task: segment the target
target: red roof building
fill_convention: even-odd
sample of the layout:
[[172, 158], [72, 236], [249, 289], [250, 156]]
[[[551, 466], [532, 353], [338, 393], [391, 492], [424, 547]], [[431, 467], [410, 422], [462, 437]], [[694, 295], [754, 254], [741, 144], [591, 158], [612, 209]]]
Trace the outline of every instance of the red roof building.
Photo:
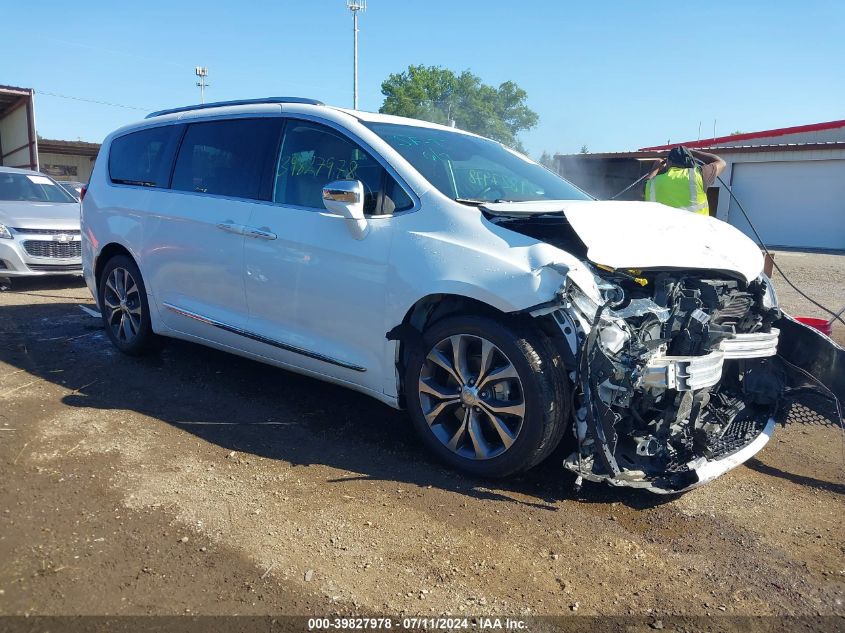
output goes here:
[[[611, 198], [650, 169], [671, 148], [682, 145], [719, 155], [728, 164], [720, 180], [708, 192], [712, 215], [735, 226], [753, 238], [753, 232], [730, 192], [741, 202], [767, 246], [845, 251], [845, 120], [832, 121], [646, 147], [634, 152], [611, 152], [592, 154], [555, 155], [557, 171], [600, 199]], [[642, 199], [643, 185], [637, 185], [619, 198], [630, 200]]]

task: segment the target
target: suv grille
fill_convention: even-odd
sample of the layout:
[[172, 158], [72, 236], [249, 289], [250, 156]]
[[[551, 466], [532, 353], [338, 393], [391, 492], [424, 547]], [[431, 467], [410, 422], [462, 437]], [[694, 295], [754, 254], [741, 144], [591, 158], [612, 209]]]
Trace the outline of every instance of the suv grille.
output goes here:
[[29, 240], [23, 242], [23, 247], [29, 255], [34, 257], [55, 258], [76, 258], [81, 257], [81, 241], [69, 242], [39, 241]]
[[73, 236], [81, 235], [81, 230], [46, 229], [36, 228], [13, 228], [14, 231], [20, 234], [43, 235], [52, 235], [65, 234]]

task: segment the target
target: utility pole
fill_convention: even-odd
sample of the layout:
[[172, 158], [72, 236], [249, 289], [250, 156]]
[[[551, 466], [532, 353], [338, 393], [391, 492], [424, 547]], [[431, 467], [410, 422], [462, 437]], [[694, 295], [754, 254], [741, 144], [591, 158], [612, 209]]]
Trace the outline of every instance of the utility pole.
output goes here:
[[353, 109], [358, 110], [358, 34], [359, 30], [358, 25], [358, 12], [366, 10], [366, 0], [347, 0], [347, 8], [353, 13], [353, 105]]
[[207, 83], [206, 79], [208, 75], [208, 67], [195, 66], [195, 73], [199, 80], [196, 84], [200, 88], [201, 94], [201, 104], [205, 104], [204, 95], [205, 88], [211, 85]]

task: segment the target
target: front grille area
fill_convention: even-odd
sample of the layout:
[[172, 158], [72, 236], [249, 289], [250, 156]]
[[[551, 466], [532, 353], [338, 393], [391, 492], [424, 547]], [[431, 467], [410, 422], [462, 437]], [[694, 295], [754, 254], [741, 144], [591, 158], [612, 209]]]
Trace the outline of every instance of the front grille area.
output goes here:
[[752, 297], [746, 294], [737, 294], [725, 300], [725, 305], [717, 310], [718, 316], [722, 319], [741, 319], [746, 316], [753, 305], [753, 301]]
[[13, 228], [14, 231], [20, 234], [33, 235], [53, 235], [64, 234], [74, 236], [80, 235], [82, 231], [78, 230], [48, 229], [36, 228]]
[[766, 426], [767, 419], [759, 416], [737, 419], [733, 420], [720, 436], [708, 438], [707, 446], [703, 453], [710, 459], [719, 459], [742, 448], [754, 440]]
[[28, 264], [29, 269], [34, 272], [54, 272], [56, 273], [60, 272], [77, 273], [82, 271], [82, 267], [81, 264], [62, 265], [42, 264]]
[[77, 258], [81, 257], [81, 242], [77, 241], [73, 242], [37, 241], [33, 240], [23, 241], [23, 247], [29, 255], [34, 257], [55, 258]]

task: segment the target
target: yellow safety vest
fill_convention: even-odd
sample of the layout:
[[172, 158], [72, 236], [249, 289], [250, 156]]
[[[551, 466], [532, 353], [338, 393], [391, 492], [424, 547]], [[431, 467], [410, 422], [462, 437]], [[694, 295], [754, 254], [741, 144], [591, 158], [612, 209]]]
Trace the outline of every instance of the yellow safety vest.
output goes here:
[[646, 182], [645, 193], [646, 200], [658, 202], [670, 206], [705, 215], [709, 215], [708, 202], [700, 169], [694, 168], [670, 167], [667, 171], [654, 177]]

